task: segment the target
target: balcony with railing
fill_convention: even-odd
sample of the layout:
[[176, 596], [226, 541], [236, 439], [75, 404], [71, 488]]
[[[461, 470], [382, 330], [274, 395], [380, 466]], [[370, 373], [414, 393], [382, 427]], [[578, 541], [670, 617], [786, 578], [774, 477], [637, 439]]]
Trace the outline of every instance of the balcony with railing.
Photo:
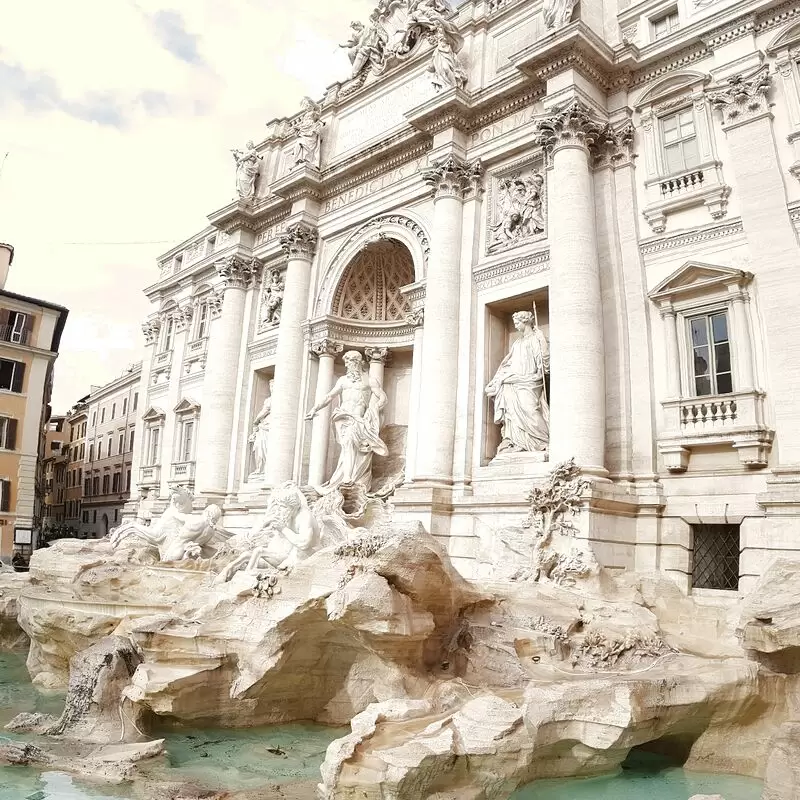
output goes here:
[[0, 341], [23, 345], [28, 344], [30, 334], [29, 330], [25, 329], [20, 330], [11, 325], [0, 325]]
[[171, 483], [182, 484], [193, 483], [195, 476], [195, 461], [188, 461], [186, 462], [176, 462], [171, 465]]
[[152, 465], [140, 468], [139, 486], [142, 488], [147, 488], [158, 487], [160, 484], [161, 474], [161, 469], [160, 465]]
[[738, 453], [740, 462], [747, 467], [758, 468], [766, 466], [774, 434], [765, 421], [765, 396], [763, 392], [751, 390], [727, 394], [675, 399], [662, 402], [664, 417], [664, 432], [658, 439], [660, 451], [668, 471], [681, 473], [687, 469], [691, 451], [696, 448], [723, 445], [731, 445]]

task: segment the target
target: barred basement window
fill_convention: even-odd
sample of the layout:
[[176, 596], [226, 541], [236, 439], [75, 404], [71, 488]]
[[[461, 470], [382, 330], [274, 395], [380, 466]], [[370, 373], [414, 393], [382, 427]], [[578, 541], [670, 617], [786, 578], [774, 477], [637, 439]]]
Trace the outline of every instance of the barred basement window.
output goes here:
[[739, 590], [740, 525], [712, 524], [692, 525], [693, 545], [692, 588], [723, 590]]

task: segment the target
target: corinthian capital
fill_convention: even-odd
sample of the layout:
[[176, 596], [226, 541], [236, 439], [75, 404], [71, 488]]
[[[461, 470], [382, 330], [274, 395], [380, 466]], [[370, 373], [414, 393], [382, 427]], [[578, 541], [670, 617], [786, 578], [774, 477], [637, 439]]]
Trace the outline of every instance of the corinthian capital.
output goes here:
[[343, 350], [343, 344], [334, 340], [328, 338], [324, 338], [311, 343], [310, 348], [311, 352], [317, 357], [326, 356], [330, 356], [334, 357], [340, 354]]
[[216, 263], [215, 268], [224, 288], [248, 288], [253, 281], [257, 278], [260, 272], [260, 264], [257, 259], [246, 259], [236, 255], [231, 255]]
[[315, 227], [303, 222], [297, 222], [288, 226], [284, 234], [279, 237], [280, 244], [289, 259], [304, 259], [309, 260], [313, 259], [318, 239], [318, 233]]
[[389, 349], [385, 347], [365, 347], [364, 351], [368, 361], [380, 363], [386, 365], [390, 359], [391, 353]]
[[160, 320], [156, 318], [157, 319], [147, 320], [142, 324], [142, 330], [145, 337], [146, 347], [156, 343], [160, 330], [161, 325]]
[[631, 163], [634, 157], [633, 149], [634, 141], [634, 127], [630, 120], [626, 120], [615, 126], [609, 124], [604, 127], [597, 138], [595, 156], [595, 166], [622, 166]]
[[603, 130], [603, 124], [594, 117], [587, 106], [576, 98], [564, 105], [556, 108], [551, 116], [538, 122], [536, 126], [537, 141], [548, 153], [552, 153], [564, 147], [580, 147], [590, 151]]
[[421, 173], [421, 177], [432, 189], [435, 197], [456, 197], [460, 199], [464, 198], [469, 191], [476, 190], [480, 185], [483, 169], [480, 159], [470, 162], [464, 161], [451, 155]]
[[194, 309], [192, 303], [187, 303], [179, 308], [175, 314], [176, 332], [181, 332], [187, 328], [192, 319]]
[[421, 327], [424, 323], [424, 307], [420, 307], [409, 312], [406, 316], [406, 322], [413, 327]]
[[710, 101], [714, 107], [722, 112], [723, 122], [727, 125], [748, 120], [768, 111], [769, 107], [767, 95], [771, 87], [772, 78], [769, 72], [769, 66], [766, 64], [750, 75], [735, 75], [728, 78], [726, 88], [709, 93]]

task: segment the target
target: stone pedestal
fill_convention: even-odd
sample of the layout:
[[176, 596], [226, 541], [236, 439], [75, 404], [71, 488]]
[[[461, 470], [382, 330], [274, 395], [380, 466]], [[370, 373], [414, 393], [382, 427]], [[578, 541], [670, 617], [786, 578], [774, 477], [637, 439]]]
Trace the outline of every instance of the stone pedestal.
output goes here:
[[433, 189], [435, 198], [432, 245], [426, 284], [425, 348], [423, 352], [420, 385], [420, 408], [425, 410], [418, 418], [417, 449], [415, 464], [415, 481], [446, 486], [452, 484], [452, 474], [457, 402], [456, 395], [458, 362], [460, 289], [461, 285], [460, 266], [463, 202], [466, 194], [474, 189], [481, 173], [480, 163], [468, 164], [451, 155], [423, 174], [423, 178]]
[[[245, 309], [246, 290], [261, 268], [255, 260], [247, 261], [234, 254], [217, 263], [216, 268], [224, 291], [221, 313], [215, 322], [209, 340], [205, 382], [209, 389], [204, 395], [197, 445], [197, 468], [195, 482], [196, 494], [209, 499], [219, 499], [227, 493], [229, 460], [234, 421], [233, 411], [240, 371], [239, 358], [241, 350], [241, 327]], [[164, 442], [164, 451], [170, 445]], [[168, 464], [161, 465], [168, 469]]]
[[[315, 416], [312, 423], [311, 448], [309, 459], [309, 468], [308, 481], [311, 486], [318, 486], [325, 482], [326, 478], [325, 474], [329, 447], [331, 407], [329, 405], [322, 408]], [[311, 344], [311, 351], [318, 359], [319, 363], [315, 396], [315, 404], [320, 403], [331, 390], [335, 382], [334, 369], [335, 358], [343, 351], [343, 345], [328, 339], [324, 339]]]
[[601, 126], [579, 101], [572, 101], [538, 126], [539, 141], [551, 155], [553, 165], [549, 181], [549, 231], [551, 271], [550, 295], [551, 415], [551, 461], [555, 463], [572, 457], [587, 471], [604, 475], [605, 413], [605, 383], [602, 310], [592, 178], [589, 149], [600, 134]]
[[302, 323], [306, 319], [310, 286], [310, 270], [317, 243], [317, 230], [303, 222], [291, 224], [280, 240], [287, 255], [287, 263], [284, 294], [277, 346], [275, 379], [268, 449], [267, 484], [273, 486], [293, 478], [295, 461], [305, 345]]

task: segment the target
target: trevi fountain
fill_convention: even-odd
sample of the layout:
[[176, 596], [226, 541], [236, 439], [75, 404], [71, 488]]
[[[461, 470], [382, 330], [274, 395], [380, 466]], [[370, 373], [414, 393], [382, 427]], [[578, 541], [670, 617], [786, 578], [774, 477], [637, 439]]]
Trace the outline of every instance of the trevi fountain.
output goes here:
[[[0, 799], [461, 800], [798, 800], [800, 796], [800, 567], [796, 546], [800, 444], [796, 301], [795, 185], [798, 117], [797, 31], [793, 3], [683, 2], [670, 18], [649, 18], [657, 4], [494, 0], [383, 0], [343, 45], [353, 73], [291, 119], [270, 123], [266, 141], [234, 151], [237, 200], [209, 218], [213, 226], [165, 256], [150, 296], [136, 489], [120, 524], [101, 540], [62, 540], [32, 554], [29, 573], [0, 572]], [[739, 536], [729, 591], [694, 591], [691, 564], [708, 521]]]

